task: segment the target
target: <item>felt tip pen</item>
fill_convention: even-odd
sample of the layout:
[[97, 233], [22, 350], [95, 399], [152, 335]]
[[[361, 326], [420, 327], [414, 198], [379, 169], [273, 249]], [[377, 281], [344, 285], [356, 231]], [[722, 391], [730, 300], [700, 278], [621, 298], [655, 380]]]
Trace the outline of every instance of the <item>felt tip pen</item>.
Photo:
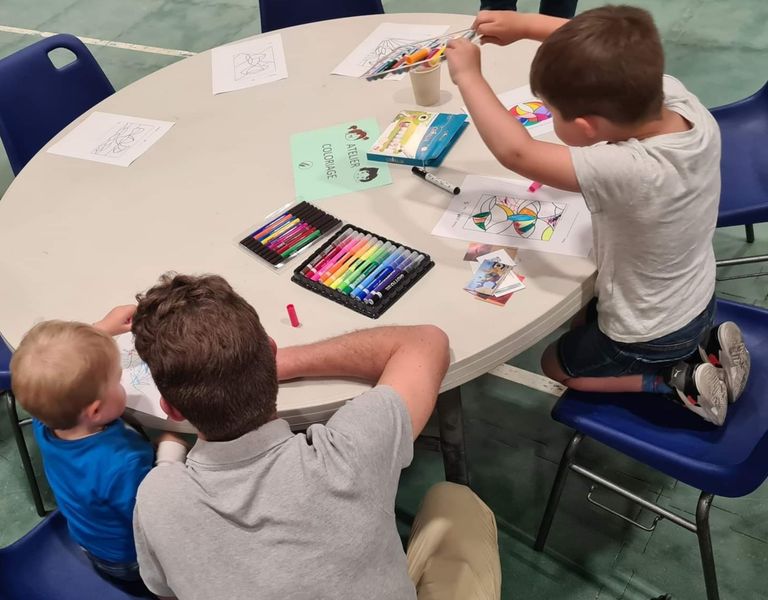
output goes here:
[[342, 268], [344, 264], [348, 261], [350, 257], [354, 256], [357, 251], [368, 243], [372, 236], [370, 233], [361, 238], [350, 243], [345, 249], [344, 253], [335, 260], [320, 277], [320, 281], [325, 284], [333, 277], [338, 270]]
[[355, 247], [354, 251], [346, 257], [339, 266], [335, 267], [327, 279], [323, 280], [325, 285], [334, 289], [340, 284], [343, 277], [350, 268], [357, 263], [358, 259], [365, 254], [372, 245], [378, 240], [372, 236], [363, 244]]
[[322, 231], [316, 230], [311, 234], [305, 237], [300, 241], [286, 251], [279, 253], [283, 258], [287, 258], [291, 256], [308, 244], [322, 235]]
[[350, 295], [361, 300], [367, 293], [366, 288], [377, 278], [381, 271], [383, 269], [394, 261], [399, 257], [408, 252], [403, 246], [400, 246], [382, 260], [376, 269], [375, 269], [362, 281], [358, 283], [353, 291]]
[[455, 195], [460, 194], [460, 188], [451, 184], [443, 179], [439, 178], [422, 168], [417, 166], [412, 166], [412, 172], [421, 178], [434, 185], [446, 191]]
[[319, 281], [321, 277], [330, 266], [334, 264], [339, 257], [345, 253], [347, 248], [361, 238], [363, 234], [353, 231], [348, 234], [344, 234], [343, 239], [340, 237], [338, 242], [334, 248], [325, 256], [321, 258], [315, 265], [311, 279], [315, 281]]
[[413, 262], [418, 255], [417, 251], [414, 251], [402, 256], [401, 259], [391, 265], [392, 269], [388, 272], [385, 277], [377, 279], [375, 282], [372, 282], [366, 294], [362, 299], [364, 303], [371, 304], [374, 291], [380, 290], [392, 279]]
[[369, 297], [370, 293], [396, 269], [402, 264], [407, 263], [416, 252], [407, 251], [394, 259], [384, 264], [382, 269], [379, 270], [376, 274], [363, 288], [359, 293], [357, 297], [360, 300], [365, 301], [365, 299]]
[[301, 274], [308, 277], [310, 272], [315, 273], [317, 272], [316, 267], [326, 258], [349, 238], [354, 233], [350, 232], [345, 232], [339, 236], [336, 240], [330, 244], [309, 264], [302, 270]]
[[383, 241], [374, 238], [375, 243], [368, 248], [347, 270], [343, 277], [336, 280], [331, 287], [334, 289], [340, 289], [346, 287], [351, 281], [355, 279], [360, 271], [379, 250], [384, 245]]
[[376, 269], [379, 265], [390, 253], [394, 247], [392, 243], [388, 241], [369, 257], [367, 261], [359, 266], [351, 277], [345, 283], [341, 288], [342, 292], [348, 295], [355, 289], [357, 285], [361, 282]]
[[382, 300], [384, 296], [396, 287], [408, 274], [411, 271], [423, 261], [425, 255], [419, 255], [416, 259], [412, 261], [402, 269], [397, 269], [373, 291], [371, 292], [370, 297], [364, 301], [369, 304], [376, 304]]
[[529, 192], [535, 192], [542, 187], [543, 184], [539, 182], [533, 181], [530, 185], [528, 189]]

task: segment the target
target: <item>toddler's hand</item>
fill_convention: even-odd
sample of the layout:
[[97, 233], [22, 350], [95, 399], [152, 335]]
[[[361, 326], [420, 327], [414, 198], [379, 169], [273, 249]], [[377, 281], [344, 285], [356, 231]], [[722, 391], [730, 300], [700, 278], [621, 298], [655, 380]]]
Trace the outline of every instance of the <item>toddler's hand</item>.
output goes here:
[[103, 331], [113, 336], [131, 331], [131, 321], [136, 309], [136, 305], [122, 305], [116, 307], [111, 310], [99, 321], [94, 323], [94, 327]]
[[472, 76], [481, 74], [481, 68], [480, 51], [479, 47], [465, 39], [453, 39], [448, 42], [445, 52], [451, 78], [455, 85], [459, 85], [460, 81]]
[[499, 45], [506, 45], [527, 37], [525, 23], [528, 16], [515, 11], [501, 10], [479, 11], [472, 27], [481, 37], [481, 44], [491, 43]]

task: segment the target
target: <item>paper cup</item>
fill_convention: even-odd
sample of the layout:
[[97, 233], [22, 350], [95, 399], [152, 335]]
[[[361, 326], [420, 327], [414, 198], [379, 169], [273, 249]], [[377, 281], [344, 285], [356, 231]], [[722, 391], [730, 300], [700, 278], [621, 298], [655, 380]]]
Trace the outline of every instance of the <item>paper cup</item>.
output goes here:
[[417, 67], [409, 71], [415, 99], [417, 104], [423, 106], [430, 106], [435, 104], [439, 101], [440, 97], [441, 63], [435, 66], [426, 68]]

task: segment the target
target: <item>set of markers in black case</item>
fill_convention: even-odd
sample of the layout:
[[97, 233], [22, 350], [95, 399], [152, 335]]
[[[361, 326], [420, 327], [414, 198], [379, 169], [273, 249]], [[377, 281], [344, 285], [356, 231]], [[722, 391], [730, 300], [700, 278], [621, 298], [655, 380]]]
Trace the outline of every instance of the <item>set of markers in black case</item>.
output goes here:
[[301, 202], [287, 208], [285, 207], [267, 217], [266, 222], [242, 239], [239, 244], [266, 262], [275, 269], [280, 269], [291, 259], [311, 246], [321, 238], [331, 232], [342, 222], [338, 219], [307, 202]]
[[376, 320], [382, 314], [433, 267], [434, 263], [428, 255], [355, 226], [346, 225], [320, 247], [302, 264], [295, 269], [292, 280], [303, 287]]

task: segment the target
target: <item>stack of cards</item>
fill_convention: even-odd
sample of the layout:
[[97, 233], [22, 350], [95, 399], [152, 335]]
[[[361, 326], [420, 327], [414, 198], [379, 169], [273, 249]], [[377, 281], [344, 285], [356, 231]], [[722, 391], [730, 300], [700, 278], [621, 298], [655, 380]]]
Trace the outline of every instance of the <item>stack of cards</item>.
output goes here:
[[517, 265], [509, 252], [515, 253], [514, 249], [506, 249], [499, 247], [491, 247], [484, 244], [471, 244], [464, 259], [469, 261], [474, 273], [472, 280], [463, 288], [480, 300], [500, 306], [504, 306], [514, 292], [524, 289], [523, 277], [514, 273], [513, 268]]

